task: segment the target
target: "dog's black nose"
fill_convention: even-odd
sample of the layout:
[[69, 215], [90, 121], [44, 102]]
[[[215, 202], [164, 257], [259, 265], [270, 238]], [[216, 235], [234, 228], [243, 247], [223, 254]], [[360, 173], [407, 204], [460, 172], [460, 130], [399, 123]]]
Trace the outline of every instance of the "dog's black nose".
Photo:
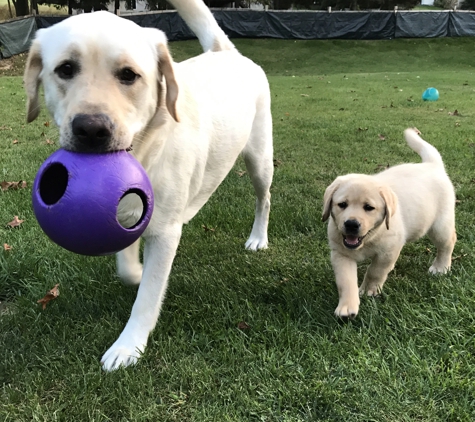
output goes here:
[[91, 149], [100, 148], [105, 146], [111, 141], [113, 128], [113, 124], [107, 115], [103, 114], [77, 114], [71, 122], [73, 137], [84, 147]]
[[357, 233], [359, 230], [361, 225], [360, 224], [357, 220], [348, 220], [344, 222], [344, 224], [345, 228], [348, 233]]

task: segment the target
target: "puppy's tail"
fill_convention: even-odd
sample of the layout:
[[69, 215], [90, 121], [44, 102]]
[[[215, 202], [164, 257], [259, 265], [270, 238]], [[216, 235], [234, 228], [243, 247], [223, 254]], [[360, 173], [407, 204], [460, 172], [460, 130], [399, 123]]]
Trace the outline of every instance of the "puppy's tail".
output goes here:
[[422, 139], [417, 132], [417, 131], [411, 128], [409, 128], [404, 131], [404, 135], [407, 143], [414, 151], [420, 155], [422, 162], [426, 163], [430, 163], [437, 164], [444, 167], [443, 161], [441, 156], [437, 149], [427, 142]]
[[216, 51], [231, 50], [235, 48], [233, 44], [219, 26], [210, 10], [205, 4], [203, 0], [168, 0], [177, 10], [179, 14], [198, 38], [204, 51]]

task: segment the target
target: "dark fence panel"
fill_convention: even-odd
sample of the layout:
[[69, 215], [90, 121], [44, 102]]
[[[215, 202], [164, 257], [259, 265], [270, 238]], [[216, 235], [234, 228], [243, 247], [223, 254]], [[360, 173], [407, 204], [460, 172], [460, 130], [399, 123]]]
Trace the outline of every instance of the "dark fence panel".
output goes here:
[[448, 30], [449, 16], [450, 12], [420, 12], [416, 13], [412, 12], [397, 12], [396, 35], [395, 33], [396, 38], [420, 38], [443, 37], [448, 36]]
[[194, 34], [187, 26], [180, 16], [175, 12], [158, 12], [156, 13], [150, 13], [139, 15], [125, 15], [124, 18], [131, 20], [139, 25], [139, 26], [156, 28], [164, 31], [170, 41], [181, 41], [195, 38]]
[[[396, 18], [393, 12], [336, 12], [332, 13], [307, 11], [303, 12], [270, 11], [266, 12], [247, 10], [214, 10], [213, 13], [217, 21], [227, 35], [233, 38], [266, 38], [289, 39], [326, 39], [333, 38], [356, 39], [389, 39], [394, 38]], [[163, 30], [171, 41], [182, 40], [194, 38], [193, 34], [176, 12], [167, 12], [163, 13], [123, 16], [144, 27], [154, 27]]]
[[68, 17], [69, 16], [36, 16], [36, 19], [37, 29], [40, 29], [49, 27], [55, 24], [60, 22]]
[[454, 37], [457, 36], [475, 36], [475, 14], [471, 13], [451, 13], [449, 18], [448, 29], [448, 36]]
[[[312, 39], [354, 39], [359, 40], [458, 36], [475, 36], [475, 13], [443, 11], [425, 12], [412, 11], [396, 12], [387, 11], [365, 12], [279, 11], [260, 11], [236, 9], [213, 10], [216, 19], [225, 32], [232, 38], [266, 38], [311, 40]], [[49, 27], [67, 17], [57, 17], [37, 16], [9, 22], [0, 23], [0, 45], [2, 49], [1, 56], [7, 57], [27, 50], [36, 30]], [[153, 27], [163, 30], [170, 41], [191, 39], [195, 36], [177, 13], [173, 11], [146, 13], [122, 16], [144, 27]]]

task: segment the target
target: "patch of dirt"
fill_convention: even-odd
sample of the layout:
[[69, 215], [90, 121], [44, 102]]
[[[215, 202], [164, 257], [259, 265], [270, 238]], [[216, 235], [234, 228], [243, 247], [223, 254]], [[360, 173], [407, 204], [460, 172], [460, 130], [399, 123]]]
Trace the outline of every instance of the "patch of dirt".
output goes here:
[[22, 54], [16, 55], [9, 58], [3, 59], [0, 60], [0, 76], [22, 76], [24, 71], [27, 54], [23, 52]]

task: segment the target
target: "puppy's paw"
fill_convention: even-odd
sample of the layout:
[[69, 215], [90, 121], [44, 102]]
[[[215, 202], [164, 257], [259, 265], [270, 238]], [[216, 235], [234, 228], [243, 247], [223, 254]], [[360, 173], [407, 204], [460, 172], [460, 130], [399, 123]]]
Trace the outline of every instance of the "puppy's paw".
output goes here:
[[251, 235], [245, 244], [246, 249], [256, 251], [260, 249], [267, 249], [268, 245], [268, 241], [267, 236], [262, 236], [262, 237]]
[[145, 348], [145, 344], [135, 344], [131, 338], [127, 341], [122, 340], [122, 335], [109, 349], [103, 356], [101, 360], [102, 368], [108, 372], [116, 370], [122, 366], [125, 367], [136, 364], [138, 360]]
[[358, 300], [354, 300], [340, 301], [337, 308], [336, 308], [334, 313], [337, 317], [344, 318], [355, 318], [358, 313], [359, 309], [359, 298]]
[[362, 285], [359, 290], [359, 295], [361, 296], [366, 295], [370, 297], [375, 297], [380, 295], [382, 290], [382, 287], [378, 285], [364, 286]]
[[436, 265], [435, 262], [429, 269], [429, 273], [434, 275], [439, 274], [446, 274], [450, 269], [450, 267]]

